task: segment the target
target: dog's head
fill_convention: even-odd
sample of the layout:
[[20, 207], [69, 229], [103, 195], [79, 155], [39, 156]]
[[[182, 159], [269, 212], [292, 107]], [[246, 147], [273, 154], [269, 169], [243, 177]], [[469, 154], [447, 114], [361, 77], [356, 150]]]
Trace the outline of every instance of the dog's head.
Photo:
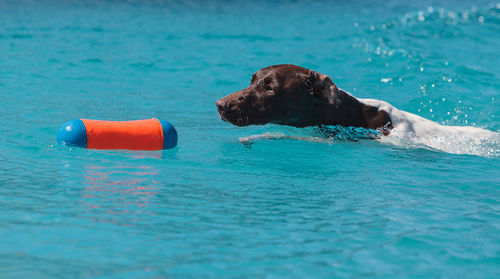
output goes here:
[[339, 90], [328, 76], [298, 66], [285, 64], [267, 67], [260, 70], [252, 76], [250, 86], [242, 90], [229, 95], [215, 102], [222, 119], [235, 125], [242, 126], [271, 123], [301, 127], [311, 126], [321, 124], [321, 116], [319, 112], [323, 111], [327, 105], [331, 111], [339, 107], [342, 101]]

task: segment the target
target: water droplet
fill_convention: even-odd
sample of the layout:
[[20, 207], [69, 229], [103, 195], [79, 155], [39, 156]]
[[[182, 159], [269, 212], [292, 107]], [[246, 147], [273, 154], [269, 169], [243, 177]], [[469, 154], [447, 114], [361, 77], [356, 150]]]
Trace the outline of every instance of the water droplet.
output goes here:
[[370, 30], [373, 31], [375, 30], [375, 26], [371, 25], [373, 26], [370, 26]]
[[424, 12], [422, 11], [418, 11], [418, 15], [417, 20], [420, 21], [425, 21]]
[[482, 23], [484, 22], [484, 17], [483, 16], [479, 16], [478, 21]]
[[431, 87], [435, 87], [435, 84], [432, 84]]
[[423, 72], [424, 70], [423, 66], [422, 68], [421, 66], [420, 71]]

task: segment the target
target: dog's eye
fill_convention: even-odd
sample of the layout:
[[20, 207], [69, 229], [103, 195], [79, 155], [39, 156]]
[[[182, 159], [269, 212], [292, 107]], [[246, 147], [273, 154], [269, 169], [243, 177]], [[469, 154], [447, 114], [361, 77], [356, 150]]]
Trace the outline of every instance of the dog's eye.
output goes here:
[[326, 87], [325, 85], [321, 85], [317, 86], [311, 90], [311, 94], [317, 94], [323, 91]]

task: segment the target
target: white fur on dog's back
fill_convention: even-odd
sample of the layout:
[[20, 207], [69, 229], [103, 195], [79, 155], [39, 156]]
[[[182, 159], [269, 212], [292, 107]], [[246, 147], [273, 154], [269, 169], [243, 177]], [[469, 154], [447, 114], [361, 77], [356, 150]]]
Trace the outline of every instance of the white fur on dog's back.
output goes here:
[[390, 115], [393, 127], [388, 137], [382, 137], [380, 141], [386, 141], [394, 143], [398, 145], [405, 144], [410, 146], [417, 145], [423, 145], [450, 153], [461, 154], [468, 154], [492, 156], [496, 156], [500, 155], [500, 134], [487, 130], [479, 128], [467, 126], [445, 126], [411, 113], [404, 111], [398, 109], [386, 102], [373, 99], [357, 99], [361, 102], [367, 105], [373, 106], [385, 111]]
[[440, 135], [446, 134], [460, 136], [492, 136], [496, 133], [484, 129], [468, 126], [445, 126], [411, 113], [404, 111], [398, 109], [386, 102], [374, 99], [357, 99], [361, 102], [368, 105], [373, 106], [385, 111], [390, 115], [394, 129], [390, 134], [402, 134], [423, 137], [427, 136]]

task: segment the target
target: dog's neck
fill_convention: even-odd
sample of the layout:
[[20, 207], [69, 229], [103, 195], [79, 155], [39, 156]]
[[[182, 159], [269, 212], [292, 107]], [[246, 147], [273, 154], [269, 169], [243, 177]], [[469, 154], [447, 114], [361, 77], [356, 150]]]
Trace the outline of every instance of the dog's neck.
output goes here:
[[380, 110], [376, 107], [362, 103], [357, 99], [348, 93], [340, 89], [339, 88], [337, 93], [339, 101], [340, 101], [338, 105], [325, 105], [321, 111], [321, 124], [326, 125], [336, 125], [358, 127], [382, 131], [385, 135], [392, 128], [391, 119], [388, 113], [383, 110]]

